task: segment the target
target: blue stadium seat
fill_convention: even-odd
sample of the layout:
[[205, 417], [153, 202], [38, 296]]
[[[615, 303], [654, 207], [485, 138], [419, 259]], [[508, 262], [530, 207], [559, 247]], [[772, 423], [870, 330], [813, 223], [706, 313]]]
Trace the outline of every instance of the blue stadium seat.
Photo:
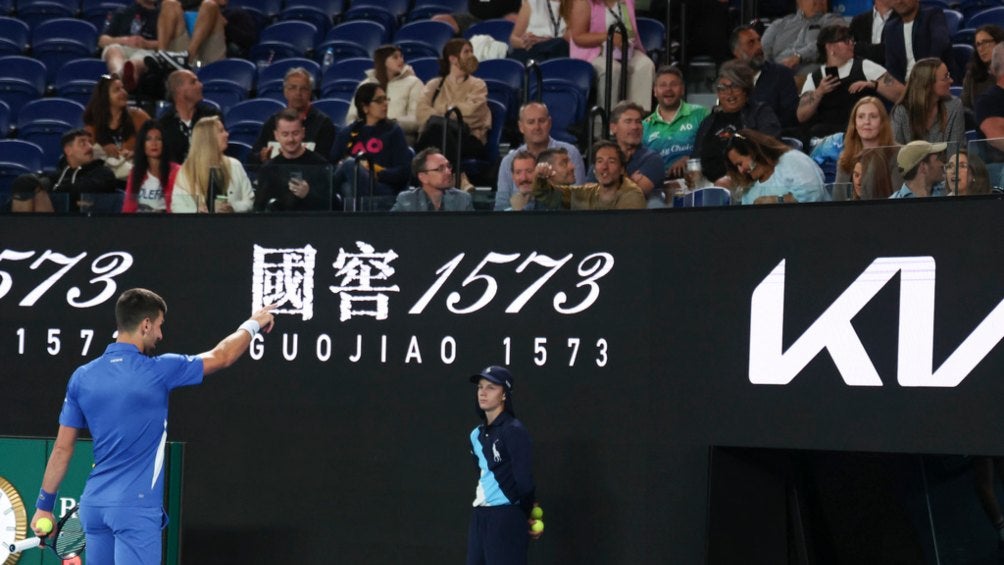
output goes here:
[[103, 60], [92, 58], [81, 58], [72, 60], [64, 64], [53, 83], [54, 92], [56, 96], [73, 100], [84, 105], [88, 102], [98, 81], [103, 74], [107, 73], [107, 66]]
[[220, 108], [224, 112], [234, 105], [246, 99], [255, 85], [256, 66], [248, 60], [233, 58], [214, 62], [198, 70], [198, 76], [203, 85], [203, 96], [208, 99], [218, 104]]
[[477, 23], [468, 28], [464, 33], [464, 37], [469, 39], [477, 35], [488, 35], [501, 42], [508, 44], [514, 26], [514, 22], [501, 18], [486, 20]]
[[252, 148], [250, 144], [233, 140], [229, 140], [227, 149], [224, 153], [228, 156], [236, 159], [242, 163], [246, 162]]
[[21, 174], [41, 172], [43, 155], [42, 149], [36, 144], [21, 140], [5, 139], [0, 141], [0, 196], [9, 195], [10, 191], [10, 186], [14, 179]]
[[45, 21], [34, 28], [31, 37], [32, 55], [47, 66], [47, 79], [49, 83], [53, 83], [60, 68], [67, 62], [74, 59], [89, 57], [95, 55], [98, 36], [97, 30], [94, 25], [83, 20], [68, 18], [62, 18]]
[[128, 6], [130, 2], [127, 0], [82, 0], [81, 5], [81, 18], [93, 24], [100, 33], [104, 30], [112, 14], [119, 9]]
[[467, 0], [415, 0], [413, 7], [408, 13], [406, 17], [408, 21], [415, 21], [427, 19], [438, 14], [447, 14], [467, 11]]
[[284, 104], [274, 100], [258, 98], [259, 99], [246, 100], [235, 105], [226, 112], [224, 121], [231, 140], [249, 144], [253, 144], [260, 132], [262, 126], [271, 116], [285, 108]]
[[368, 58], [360, 57], [358, 58], [352, 58], [336, 61], [333, 65], [323, 72], [322, 83], [322, 90], [325, 83], [341, 79], [349, 79], [362, 80], [366, 78], [366, 71], [373, 69], [374, 64], [372, 59]]
[[516, 93], [521, 102], [521, 96], [524, 84], [525, 68], [523, 64], [518, 61], [511, 59], [493, 59], [480, 62], [478, 68], [474, 75], [485, 80], [491, 79], [499, 81], [509, 85]]
[[23, 55], [27, 50], [29, 39], [29, 28], [27, 24], [19, 19], [8, 17], [0, 17], [0, 56], [9, 55]]
[[539, 64], [545, 81], [553, 79], [559, 79], [571, 82], [586, 91], [592, 88], [595, 80], [595, 72], [591, 64], [585, 60], [566, 58], [547, 60]]
[[[952, 44], [952, 53], [955, 60], [956, 69], [965, 69], [975, 53], [975, 49], [972, 45], [964, 44]], [[957, 85], [961, 85], [964, 77], [953, 77], [953, 84]], [[959, 75], [963, 73], [955, 73]]]
[[[962, 12], [965, 18], [969, 18], [977, 13], [987, 9], [1001, 6], [1002, 4], [1001, 0], [963, 0], [954, 6], [949, 6]], [[970, 26], [966, 23], [966, 27], [977, 27], [975, 26]]]
[[956, 10], [948, 9], [943, 10], [943, 11], [947, 25], [948, 31], [950, 37], [956, 34], [960, 28], [963, 17], [962, 13]]
[[471, 178], [479, 178], [495, 169], [499, 159], [499, 146], [506, 116], [506, 108], [499, 102], [492, 100], [488, 100], [488, 104], [492, 118], [492, 125], [487, 135], [486, 148], [486, 160], [466, 159], [461, 165], [463, 171]]
[[[303, 58], [291, 58], [278, 61], [258, 70], [257, 83], [257, 95], [263, 97], [272, 97], [285, 103], [282, 93], [284, 77], [290, 68], [302, 67], [309, 71], [314, 78], [315, 91], [319, 82], [320, 70], [320, 65], [312, 60]], [[274, 94], [278, 93], [277, 99]]]
[[270, 25], [263, 29], [259, 37], [259, 42], [250, 49], [249, 60], [257, 62], [274, 62], [282, 59], [308, 56], [312, 51], [318, 36], [317, 27], [313, 24], [301, 21], [283, 21]]
[[13, 16], [15, 12], [14, 1], [12, 0], [0, 0], [0, 16]]
[[10, 132], [10, 116], [11, 118], [10, 107], [5, 103], [7, 102], [0, 101], [0, 139], [5, 138]]
[[314, 43], [330, 29], [334, 20], [340, 16], [344, 8], [343, 0], [287, 0], [277, 19], [281, 21], [300, 21], [312, 23], [317, 29], [317, 35], [314, 39]]
[[372, 59], [375, 49], [387, 41], [386, 28], [377, 22], [357, 20], [341, 23], [331, 29], [317, 47], [315, 51], [315, 59], [321, 61], [330, 48], [336, 61], [344, 59], [360, 57]]
[[350, 7], [343, 15], [343, 21], [366, 20], [379, 23], [392, 33], [398, 26], [398, 22], [402, 20], [408, 11], [408, 0], [353, 0]]
[[357, 79], [335, 79], [322, 84], [321, 95], [322, 98], [340, 99], [351, 102], [354, 98], [355, 92], [361, 81]]
[[996, 7], [988, 8], [977, 12], [968, 17], [965, 22], [965, 28], [977, 28], [986, 24], [995, 24], [1000, 26], [1004, 26], [1004, 6], [999, 5]]
[[586, 114], [582, 97], [572, 84], [565, 81], [557, 81], [549, 85], [545, 83], [544, 89], [541, 100], [548, 108], [552, 124], [551, 137], [563, 141], [574, 144], [578, 142], [571, 129], [581, 122], [581, 117]]
[[16, 0], [18, 18], [28, 24], [31, 29], [35, 29], [41, 23], [49, 20], [63, 18], [75, 18], [79, 9], [79, 0]]
[[665, 39], [666, 29], [664, 23], [656, 19], [644, 17], [639, 17], [637, 20], [639, 38], [649, 57], [654, 61], [658, 62], [662, 53], [665, 51]]
[[16, 114], [24, 104], [31, 100], [39, 98], [44, 94], [46, 85], [46, 68], [42, 62], [30, 57], [11, 55], [13, 56], [0, 57], [0, 69], [4, 69], [0, 76], [0, 99], [6, 102], [9, 106], [12, 114]]
[[395, 35], [393, 43], [400, 47], [405, 59], [409, 61], [419, 57], [441, 57], [443, 47], [449, 39], [453, 38], [453, 29], [446, 23], [435, 21], [413, 21], [402, 26]]
[[976, 29], [972, 28], [959, 29], [959, 30], [951, 36], [951, 40], [952, 44], [958, 44], [975, 45], [975, 37]]
[[61, 98], [44, 98], [31, 101], [23, 106], [17, 116], [16, 125], [18, 139], [34, 143], [43, 149], [42, 168], [55, 168], [62, 154], [61, 137], [67, 130], [83, 127], [82, 117], [84, 106], [73, 100]]
[[313, 101], [312, 106], [329, 117], [338, 129], [344, 126], [350, 103], [344, 100], [338, 99], [325, 99]]
[[[440, 70], [438, 57], [422, 57], [410, 60], [409, 63], [416, 75], [425, 83], [438, 76]], [[479, 64], [482, 65], [488, 61], [484, 61]]]

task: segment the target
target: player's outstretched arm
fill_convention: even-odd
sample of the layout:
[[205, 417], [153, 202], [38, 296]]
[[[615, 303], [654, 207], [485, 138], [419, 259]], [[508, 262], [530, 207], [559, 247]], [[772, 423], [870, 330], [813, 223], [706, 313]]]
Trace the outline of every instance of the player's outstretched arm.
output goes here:
[[256, 312], [235, 331], [220, 342], [211, 350], [200, 354], [203, 361], [203, 374], [208, 375], [230, 366], [238, 360], [248, 348], [252, 339], [259, 331], [270, 332], [274, 324], [274, 317], [271, 312], [275, 307], [274, 303]]
[[[36, 511], [30, 523], [33, 529], [39, 518], [46, 517], [55, 522], [52, 511], [58, 491], [60, 485], [65, 476], [74, 451], [75, 445], [79, 432], [76, 428], [60, 425], [43, 477], [42, 486], [39, 498], [36, 504]], [[36, 531], [37, 535], [45, 532]]]

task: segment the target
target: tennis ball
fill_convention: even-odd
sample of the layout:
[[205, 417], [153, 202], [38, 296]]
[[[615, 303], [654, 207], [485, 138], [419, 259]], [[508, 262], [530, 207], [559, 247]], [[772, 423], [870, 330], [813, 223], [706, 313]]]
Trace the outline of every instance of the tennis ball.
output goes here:
[[538, 506], [536, 506], [531, 509], [530, 517], [535, 520], [539, 520], [542, 519], [544, 514], [542, 508]]
[[534, 533], [538, 533], [543, 532], [544, 528], [544, 522], [541, 520], [536, 520], [531, 524], [531, 529]]
[[53, 530], [53, 525], [52, 520], [46, 517], [43, 517], [38, 519], [35, 525], [35, 529], [40, 533], [44, 535], [49, 533]]

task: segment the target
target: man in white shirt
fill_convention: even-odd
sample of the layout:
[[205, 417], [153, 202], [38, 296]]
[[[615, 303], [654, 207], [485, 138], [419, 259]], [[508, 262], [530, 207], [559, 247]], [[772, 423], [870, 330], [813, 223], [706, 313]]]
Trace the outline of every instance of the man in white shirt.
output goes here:
[[880, 65], [884, 65], [885, 59], [885, 47], [882, 43], [882, 33], [886, 22], [892, 13], [892, 0], [874, 0], [873, 9], [857, 14], [851, 21], [850, 26], [855, 42], [855, 56], [872, 61]]

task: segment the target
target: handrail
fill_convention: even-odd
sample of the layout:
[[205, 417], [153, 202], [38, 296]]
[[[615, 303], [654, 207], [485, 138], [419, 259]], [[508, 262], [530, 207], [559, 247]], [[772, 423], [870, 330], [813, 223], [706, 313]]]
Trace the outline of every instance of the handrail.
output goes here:
[[535, 72], [537, 88], [536, 102], [540, 102], [542, 99], [543, 81], [543, 75], [542, 70], [539, 64], [536, 60], [531, 59], [526, 63], [524, 71], [523, 94], [523, 104], [526, 104], [529, 100], [529, 75], [532, 69]]
[[[664, 54], [663, 56], [665, 65], [672, 65], [672, 40], [671, 35], [672, 13], [672, 0], [667, 0], [666, 5], [665, 23], [664, 50]], [[682, 21], [680, 25], [684, 25]]]
[[627, 89], [628, 67], [629, 41], [626, 26], [621, 22], [614, 22], [608, 29], [605, 52], [605, 66], [606, 70], [605, 83], [605, 111], [609, 115], [612, 104], [612, 74], [614, 42], [614, 33], [620, 33], [622, 38], [621, 59], [621, 69], [618, 101], [622, 100], [626, 97]]
[[[455, 115], [458, 123], [457, 132], [456, 159], [453, 166], [454, 170], [454, 188], [459, 187], [460, 183], [463, 135], [462, 127], [463, 121], [463, 115], [459, 108], [455, 106], [450, 106], [444, 115], [445, 119], [442, 137], [442, 141], [441, 148], [445, 155], [451, 115]], [[449, 159], [449, 155], [445, 156]]]
[[609, 135], [609, 120], [608, 115], [602, 107], [596, 105], [589, 111], [587, 128], [588, 148], [588, 161], [589, 169], [591, 169], [593, 164], [592, 153], [592, 148], [596, 138], [595, 133], [595, 120], [597, 116], [601, 119], [602, 128], [601, 137], [606, 140]]

